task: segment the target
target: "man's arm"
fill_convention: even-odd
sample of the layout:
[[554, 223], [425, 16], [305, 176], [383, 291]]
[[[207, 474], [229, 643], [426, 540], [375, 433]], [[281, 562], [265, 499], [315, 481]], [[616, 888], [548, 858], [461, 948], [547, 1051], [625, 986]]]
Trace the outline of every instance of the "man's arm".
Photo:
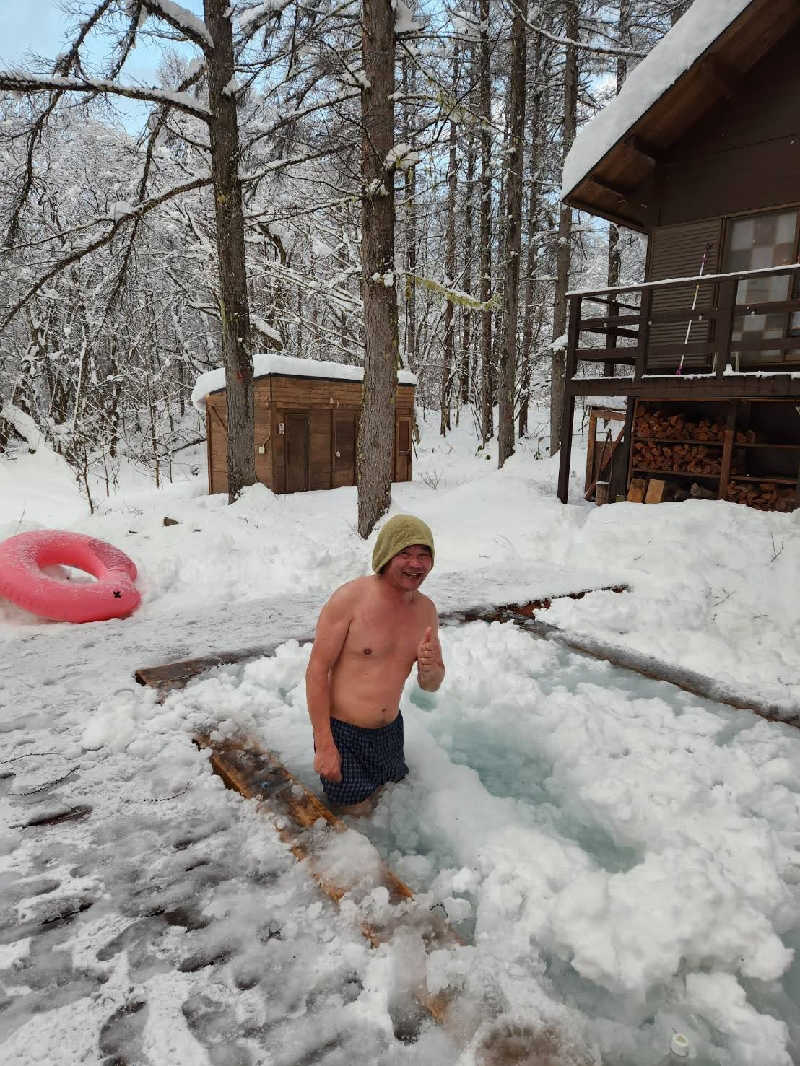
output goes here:
[[347, 586], [343, 586], [335, 592], [323, 609], [318, 620], [313, 647], [306, 673], [306, 689], [308, 710], [312, 725], [315, 749], [314, 768], [321, 776], [333, 781], [341, 781], [341, 769], [340, 756], [332, 735], [330, 725], [330, 681], [332, 669], [340, 654], [346, 638], [352, 616], [353, 591]]
[[438, 637], [438, 619], [435, 608], [431, 602], [431, 623], [427, 628], [417, 650], [417, 678], [419, 687], [425, 691], [437, 691], [443, 682], [445, 674], [441, 647]]

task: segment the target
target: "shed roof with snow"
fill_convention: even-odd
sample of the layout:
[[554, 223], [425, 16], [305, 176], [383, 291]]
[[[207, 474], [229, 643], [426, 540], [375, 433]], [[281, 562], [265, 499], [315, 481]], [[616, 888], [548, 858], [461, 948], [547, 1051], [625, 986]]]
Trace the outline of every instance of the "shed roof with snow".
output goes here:
[[[303, 359], [272, 352], [255, 354], [253, 358], [254, 379], [274, 375], [362, 382], [364, 375], [364, 368], [356, 365], [338, 363], [330, 361]], [[217, 368], [202, 374], [197, 378], [191, 396], [191, 400], [196, 409], [202, 413], [205, 409], [206, 397], [212, 393], [225, 388], [225, 368]], [[417, 385], [417, 377], [408, 370], [399, 370], [398, 375], [398, 384]]]

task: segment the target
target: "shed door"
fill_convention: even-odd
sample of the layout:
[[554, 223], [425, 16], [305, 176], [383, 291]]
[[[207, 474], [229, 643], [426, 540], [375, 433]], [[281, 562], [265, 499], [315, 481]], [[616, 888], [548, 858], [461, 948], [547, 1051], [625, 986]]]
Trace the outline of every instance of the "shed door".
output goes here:
[[395, 451], [395, 481], [410, 481], [412, 464], [411, 447], [411, 418], [400, 416], [397, 420]]
[[309, 419], [307, 414], [301, 414], [287, 413], [285, 417], [285, 432], [286, 440], [285, 444], [286, 466], [286, 492], [308, 491], [309, 487]]
[[355, 464], [356, 444], [358, 429], [358, 416], [351, 412], [336, 412], [334, 426], [334, 446], [333, 483], [334, 487], [338, 487], [355, 484]]

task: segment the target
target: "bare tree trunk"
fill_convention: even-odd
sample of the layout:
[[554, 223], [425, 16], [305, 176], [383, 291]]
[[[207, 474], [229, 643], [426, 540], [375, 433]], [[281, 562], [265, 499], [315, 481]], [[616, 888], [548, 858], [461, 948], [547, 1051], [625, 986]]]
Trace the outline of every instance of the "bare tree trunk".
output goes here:
[[[462, 287], [464, 292], [472, 294], [472, 268], [474, 212], [473, 208], [475, 164], [476, 160], [474, 130], [470, 128], [467, 144], [466, 159], [464, 226], [464, 265]], [[463, 315], [462, 347], [460, 371], [460, 402], [463, 407], [469, 403], [470, 395], [472, 330], [472, 311], [464, 308]]]
[[[443, 319], [444, 334], [440, 402], [440, 433], [443, 437], [451, 427], [450, 409], [455, 361], [455, 333], [454, 306], [452, 300], [446, 300]], [[446, 284], [452, 286], [455, 278], [455, 214], [457, 183], [457, 124], [451, 118], [449, 139], [448, 184], [446, 231], [445, 266]], [[455, 44], [452, 61], [452, 80], [453, 98], [457, 96], [459, 65], [459, 46]]]
[[242, 192], [239, 176], [239, 137], [235, 95], [227, 90], [234, 80], [234, 60], [230, 6], [227, 0], [204, 0], [205, 22], [215, 45], [208, 66], [208, 83], [211, 117], [209, 124], [216, 223], [223, 358], [226, 372], [228, 498], [231, 503], [240, 495], [242, 488], [256, 482], [254, 442], [253, 369], [250, 341], [249, 309], [246, 279]]
[[[557, 250], [556, 255], [556, 281], [553, 320], [553, 341], [562, 338], [566, 331], [567, 305], [566, 294], [568, 290], [571, 253], [572, 209], [562, 202], [560, 206]], [[576, 129], [578, 76], [577, 63], [577, 49], [568, 43], [565, 48], [565, 61], [563, 86], [564, 112], [562, 139], [562, 164], [573, 142]], [[551, 375], [550, 454], [554, 454], [560, 449], [563, 429], [561, 424], [565, 382], [566, 354], [562, 344], [553, 352]], [[565, 0], [565, 36], [568, 41], [576, 41], [578, 36], [578, 0]]]
[[498, 432], [498, 466], [502, 467], [514, 451], [515, 435], [514, 415], [517, 356], [517, 342], [519, 275], [521, 242], [525, 120], [526, 100], [527, 0], [517, 0], [512, 23], [512, 52], [510, 86], [508, 165], [506, 186], [507, 224], [505, 248], [506, 263], [503, 305], [503, 322], [504, 334], [501, 355]]
[[365, 375], [357, 453], [358, 533], [365, 539], [390, 505], [393, 467], [396, 379], [399, 343], [394, 266], [394, 168], [385, 162], [394, 144], [394, 65], [395, 59], [394, 14], [390, 0], [362, 0], [362, 58], [366, 85], [361, 92], [362, 130], [362, 287], [365, 335]]
[[613, 287], [619, 284], [621, 268], [621, 256], [619, 248], [619, 229], [612, 221], [609, 225], [608, 248], [608, 286]]
[[[480, 30], [479, 71], [481, 132], [480, 221], [480, 301], [485, 304], [490, 300], [492, 283], [491, 272], [491, 102], [490, 52], [488, 31], [490, 12], [490, 0], [480, 0]], [[481, 312], [481, 432], [484, 445], [493, 435], [492, 384], [491, 360], [492, 354], [492, 310], [488, 307]]]
[[[414, 167], [409, 167], [404, 170], [405, 245], [406, 267], [405, 294], [405, 362], [416, 373], [418, 363], [417, 346], [416, 302], [417, 240], [416, 176]], [[404, 97], [415, 90], [415, 68], [404, 58], [403, 65], [403, 79]], [[413, 107], [407, 99], [404, 107], [405, 143], [412, 143], [412, 123]]]
[[539, 189], [538, 184], [541, 162], [543, 81], [542, 62], [542, 36], [538, 33], [535, 37], [533, 69], [534, 73], [534, 90], [530, 118], [530, 143], [528, 208], [527, 223], [527, 245], [524, 312], [520, 356], [521, 362], [518, 437], [526, 436], [528, 429], [528, 415], [530, 399], [531, 357], [533, 335], [534, 303], [537, 286], [535, 278], [538, 260], [537, 226], [539, 215]]
[[[608, 239], [608, 262], [607, 283], [610, 288], [619, 285], [621, 270], [621, 255], [619, 245], [619, 229], [613, 222], [609, 224]], [[631, 0], [619, 0], [618, 31], [618, 45], [620, 49], [630, 48], [630, 36]], [[627, 57], [619, 54], [616, 61], [616, 92], [619, 93], [627, 75]], [[607, 361], [604, 365], [604, 375], [612, 378], [615, 373], [614, 361]], [[616, 342], [616, 334], [611, 334], [609, 338], [612, 347]]]
[[506, 209], [507, 185], [507, 154], [510, 142], [510, 80], [506, 85], [502, 112], [504, 116], [502, 143], [499, 154], [500, 165], [497, 169], [495, 183], [497, 187], [496, 238], [495, 272], [494, 277], [494, 300], [496, 305], [494, 310], [492, 343], [493, 403], [498, 401], [498, 381], [501, 353], [503, 345], [503, 320], [506, 250], [508, 222]]

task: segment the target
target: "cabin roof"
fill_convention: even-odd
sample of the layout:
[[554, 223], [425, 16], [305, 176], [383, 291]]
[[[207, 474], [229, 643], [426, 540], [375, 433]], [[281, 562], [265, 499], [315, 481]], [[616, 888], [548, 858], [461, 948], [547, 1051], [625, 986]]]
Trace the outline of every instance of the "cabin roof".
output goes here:
[[[253, 356], [254, 378], [261, 378], [272, 375], [305, 377], [332, 380], [363, 381], [364, 368], [359, 366], [318, 360], [297, 358], [275, 353], [260, 353]], [[196, 381], [191, 396], [191, 401], [197, 410], [204, 413], [206, 397], [210, 394], [225, 389], [225, 368], [217, 368], [200, 375]], [[399, 370], [397, 374], [398, 384], [417, 385], [417, 377], [408, 370]]]
[[634, 192], [658, 165], [659, 155], [673, 145], [713, 107], [734, 94], [740, 81], [754, 65], [800, 21], [800, 5], [794, 0], [695, 0], [688, 11], [630, 74], [618, 95], [580, 130], [566, 158], [562, 176], [562, 198], [572, 206], [640, 230], [646, 230], [644, 206]]

